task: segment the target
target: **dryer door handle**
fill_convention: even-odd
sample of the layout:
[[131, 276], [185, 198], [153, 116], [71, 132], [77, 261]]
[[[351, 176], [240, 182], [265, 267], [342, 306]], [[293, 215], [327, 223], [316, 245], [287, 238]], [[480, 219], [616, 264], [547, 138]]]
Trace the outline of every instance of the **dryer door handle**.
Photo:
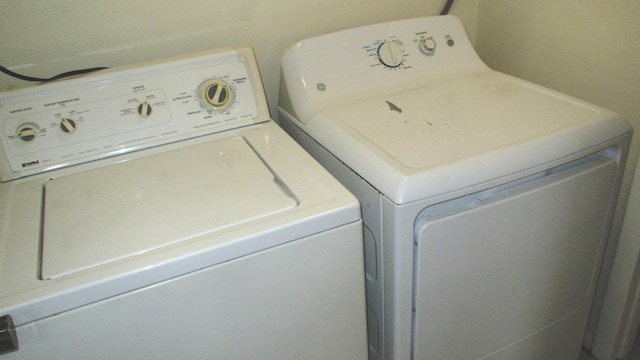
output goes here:
[[10, 315], [5, 315], [0, 318], [0, 355], [18, 350], [18, 340], [13, 321]]

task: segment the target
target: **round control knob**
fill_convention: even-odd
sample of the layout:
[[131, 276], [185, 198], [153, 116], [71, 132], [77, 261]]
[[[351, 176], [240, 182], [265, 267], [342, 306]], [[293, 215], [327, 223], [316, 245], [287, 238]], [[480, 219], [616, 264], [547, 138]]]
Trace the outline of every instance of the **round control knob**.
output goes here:
[[377, 50], [377, 54], [380, 62], [384, 65], [388, 67], [394, 68], [400, 66], [404, 59], [404, 54], [402, 48], [397, 44], [393, 42], [384, 42], [380, 44]]
[[436, 47], [436, 43], [431, 36], [430, 38], [425, 38], [420, 41], [419, 44], [420, 51], [427, 55], [432, 55], [435, 51]]
[[60, 127], [62, 131], [69, 134], [73, 134], [76, 130], [76, 125], [75, 121], [72, 120], [67, 118], [63, 118], [60, 123]]
[[18, 129], [17, 134], [18, 138], [26, 142], [30, 142], [35, 140], [37, 136], [37, 130], [34, 126], [30, 125], [26, 125], [22, 126]]
[[151, 115], [152, 111], [152, 107], [149, 103], [145, 101], [138, 106], [137, 111], [140, 116], [144, 118], [148, 117]]
[[200, 96], [205, 106], [213, 110], [220, 111], [229, 107], [233, 102], [233, 92], [230, 86], [225, 82], [221, 80], [211, 80], [204, 83], [201, 87]]

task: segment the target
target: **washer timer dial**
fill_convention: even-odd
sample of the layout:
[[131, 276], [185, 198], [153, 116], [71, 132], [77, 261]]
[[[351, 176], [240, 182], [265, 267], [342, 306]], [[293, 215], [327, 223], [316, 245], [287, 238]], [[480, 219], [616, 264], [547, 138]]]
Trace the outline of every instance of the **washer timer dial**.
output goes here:
[[234, 100], [234, 95], [230, 85], [221, 80], [214, 79], [203, 83], [200, 89], [200, 97], [206, 107], [216, 111], [221, 111], [230, 107]]
[[377, 53], [380, 62], [384, 65], [388, 67], [394, 68], [400, 66], [404, 59], [404, 54], [402, 48], [397, 44], [393, 42], [383, 42], [378, 46]]

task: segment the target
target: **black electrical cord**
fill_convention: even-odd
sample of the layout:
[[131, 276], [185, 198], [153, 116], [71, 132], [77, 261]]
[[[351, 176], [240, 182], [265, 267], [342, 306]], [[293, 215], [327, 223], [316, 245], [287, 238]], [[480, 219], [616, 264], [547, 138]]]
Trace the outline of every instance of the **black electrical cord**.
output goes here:
[[107, 67], [99, 67], [75, 70], [56, 75], [50, 78], [40, 78], [27, 76], [16, 73], [0, 65], [0, 71], [10, 76], [26, 81], [41, 82], [45, 82], [52, 81], [71, 76], [77, 75], [84, 74], [100, 70], [107, 69]]
[[[71, 76], [83, 74], [105, 69], [108, 67], [98, 67], [71, 71], [56, 75], [50, 78], [40, 78], [27, 76], [19, 74], [9, 70], [1, 65], [0, 68], [0, 72], [2, 72], [13, 77], [26, 81], [45, 82], [52, 81]], [[449, 12], [455, 0], [447, 0], [440, 14], [441, 15], [447, 15]]]
[[449, 12], [454, 2], [454, 0], [447, 0], [446, 3], [443, 8], [440, 14], [441, 15], [447, 15]]

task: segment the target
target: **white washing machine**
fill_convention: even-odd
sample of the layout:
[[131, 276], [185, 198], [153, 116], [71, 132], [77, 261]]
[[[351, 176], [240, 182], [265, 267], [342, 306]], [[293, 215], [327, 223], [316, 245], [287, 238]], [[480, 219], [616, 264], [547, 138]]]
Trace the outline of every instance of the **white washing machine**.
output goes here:
[[249, 48], [226, 48], [174, 59], [110, 70], [85, 77], [0, 94], [1, 152], [0, 169], [0, 302], [2, 359], [362, 359], [367, 357], [365, 295], [361, 216], [357, 200], [271, 120], [253, 51]]
[[370, 359], [494, 359], [578, 359], [608, 236], [632, 129], [617, 114], [489, 69], [477, 56], [460, 21], [450, 15], [377, 24], [301, 41], [288, 49], [283, 56], [278, 122], [360, 199], [365, 227], [365, 251]]

